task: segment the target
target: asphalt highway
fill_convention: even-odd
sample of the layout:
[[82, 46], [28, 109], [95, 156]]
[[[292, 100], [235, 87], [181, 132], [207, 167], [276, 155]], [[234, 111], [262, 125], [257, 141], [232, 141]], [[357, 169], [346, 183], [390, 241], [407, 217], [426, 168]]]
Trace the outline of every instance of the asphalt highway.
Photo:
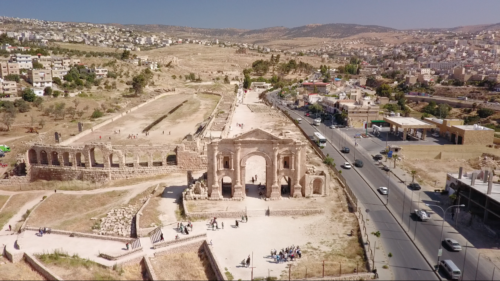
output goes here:
[[[313, 136], [314, 132], [319, 131], [330, 141], [323, 150], [324, 154], [329, 154], [335, 161], [337, 169], [343, 170], [342, 175], [358, 199], [367, 208], [366, 212], [370, 215], [372, 221], [381, 233], [380, 239], [385, 250], [392, 253], [393, 257], [389, 259], [389, 266], [393, 269], [395, 280], [434, 280], [438, 279], [431, 266], [436, 265], [438, 250], [440, 243], [442, 214], [433, 214], [429, 222], [420, 222], [411, 215], [412, 210], [417, 209], [420, 201], [420, 208], [427, 208], [423, 203], [434, 203], [423, 191], [412, 191], [391, 174], [382, 170], [367, 152], [354, 145], [354, 140], [348, 140], [345, 134], [339, 129], [330, 129], [323, 123], [319, 126], [312, 125], [312, 118], [304, 116], [304, 111], [292, 110], [285, 106], [280, 104], [275, 92], [268, 93], [268, 98], [283, 111], [287, 111], [295, 118], [301, 117], [303, 121], [298, 125], [305, 131], [308, 136]], [[475, 248], [469, 248], [464, 260], [465, 251], [457, 252], [451, 252], [443, 247], [442, 259], [451, 259], [464, 273], [463, 280], [492, 280], [493, 266], [488, 262], [479, 263], [479, 267], [476, 272], [476, 267], [478, 254]], [[354, 163], [354, 157], [363, 161], [364, 165], [361, 169], [354, 166], [349, 171], [340, 167], [344, 162]], [[443, 237], [450, 236], [454, 238], [458, 234], [453, 227], [445, 227]], [[379, 194], [376, 189], [382, 185], [390, 189], [387, 207], [387, 196]], [[339, 153], [340, 148], [345, 145], [351, 149], [349, 154]], [[440, 270], [438, 273], [443, 280], [447, 277]], [[391, 168], [393, 162], [386, 162]], [[401, 224], [408, 232], [403, 231]], [[494, 277], [499, 279], [500, 275]], [[415, 240], [414, 244], [410, 239]], [[403, 213], [403, 203], [405, 208]]]

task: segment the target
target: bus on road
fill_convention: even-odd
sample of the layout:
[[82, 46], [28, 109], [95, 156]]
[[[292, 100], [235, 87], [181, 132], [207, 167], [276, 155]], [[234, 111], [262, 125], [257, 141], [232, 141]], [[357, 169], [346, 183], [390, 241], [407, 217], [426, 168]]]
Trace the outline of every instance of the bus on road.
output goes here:
[[316, 143], [320, 148], [324, 148], [326, 144], [326, 139], [323, 135], [318, 132], [314, 132], [314, 138]]

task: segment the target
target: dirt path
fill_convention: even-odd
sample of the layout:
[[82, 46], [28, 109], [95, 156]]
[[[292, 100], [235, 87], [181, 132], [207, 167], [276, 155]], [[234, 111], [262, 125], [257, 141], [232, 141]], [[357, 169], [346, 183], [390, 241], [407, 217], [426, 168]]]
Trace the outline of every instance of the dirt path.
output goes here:
[[183, 175], [174, 178], [170, 178], [168, 182], [168, 186], [163, 186], [164, 190], [162, 196], [162, 200], [159, 201], [158, 209], [161, 214], [159, 218], [164, 226], [177, 221], [176, 212], [179, 206], [177, 203], [182, 193], [186, 187], [186, 177]]
[[[7, 223], [6, 223], [4, 228], [8, 229], [9, 224], [10, 225], [14, 228], [15, 228], [16, 224], [22, 220], [22, 216], [26, 213], [26, 210], [32, 209], [36, 204], [40, 202], [42, 197], [45, 196], [49, 196], [54, 193], [48, 192], [39, 192], [39, 196], [25, 203], [14, 216], [13, 215]], [[0, 236], [4, 235], [8, 235], [12, 234], [12, 232], [6, 231], [1, 231], [1, 232]]]

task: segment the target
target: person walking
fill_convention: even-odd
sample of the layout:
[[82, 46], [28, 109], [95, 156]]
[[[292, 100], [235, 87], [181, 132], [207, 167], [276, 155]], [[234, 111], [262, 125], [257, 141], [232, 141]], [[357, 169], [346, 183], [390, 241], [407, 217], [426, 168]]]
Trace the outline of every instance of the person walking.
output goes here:
[[248, 222], [248, 217], [249, 216], [245, 215], [245, 222]]
[[189, 233], [187, 229], [187, 226], [185, 229], [185, 234], [188, 235], [189, 235]]
[[237, 220], [235, 220], [236, 224], [236, 227], [239, 227], [239, 224]]
[[126, 249], [129, 250], [129, 243], [126, 243]]
[[222, 229], [224, 229], [224, 223], [222, 221], [221, 224]]
[[163, 233], [161, 233], [160, 238], [161, 241], [164, 241], [164, 237]]
[[246, 267], [249, 267], [250, 263], [250, 255], [249, 255], [246, 261]]
[[9, 231], [12, 231], [11, 225], [9, 225]]

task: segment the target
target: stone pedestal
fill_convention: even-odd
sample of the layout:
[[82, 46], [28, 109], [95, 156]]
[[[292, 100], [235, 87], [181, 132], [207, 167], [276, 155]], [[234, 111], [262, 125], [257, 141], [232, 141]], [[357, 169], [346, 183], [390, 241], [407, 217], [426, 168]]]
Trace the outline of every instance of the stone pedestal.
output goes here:
[[269, 197], [272, 200], [277, 200], [281, 198], [281, 195], [280, 188], [277, 184], [273, 184], [271, 187], [271, 193]]
[[293, 187], [293, 197], [296, 198], [302, 197], [302, 186], [299, 184], [295, 184]]
[[212, 191], [210, 197], [212, 199], [221, 199], [223, 197], [219, 189], [219, 186], [217, 185], [212, 185]]
[[245, 195], [244, 193], [243, 186], [239, 185], [235, 185], [234, 188], [234, 192], [232, 198], [243, 199], [244, 199]]

